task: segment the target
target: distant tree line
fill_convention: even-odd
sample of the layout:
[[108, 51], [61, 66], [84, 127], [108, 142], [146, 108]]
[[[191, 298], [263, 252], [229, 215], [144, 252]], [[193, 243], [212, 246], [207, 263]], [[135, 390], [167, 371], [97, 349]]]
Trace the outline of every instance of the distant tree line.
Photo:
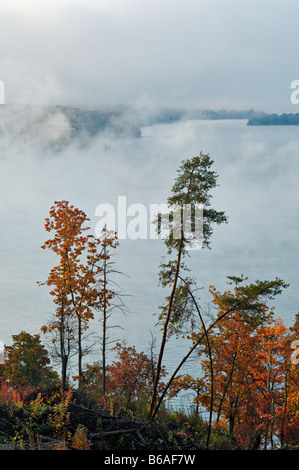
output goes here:
[[292, 113], [284, 113], [280, 115], [276, 114], [266, 114], [262, 113], [254, 116], [250, 118], [247, 124], [249, 126], [255, 126], [257, 125], [262, 126], [285, 125], [299, 125], [299, 113], [294, 114]]

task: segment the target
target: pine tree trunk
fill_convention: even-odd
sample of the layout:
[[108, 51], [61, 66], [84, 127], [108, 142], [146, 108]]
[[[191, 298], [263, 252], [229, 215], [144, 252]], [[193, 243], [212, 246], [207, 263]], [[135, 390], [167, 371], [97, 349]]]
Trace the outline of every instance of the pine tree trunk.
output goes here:
[[163, 356], [166, 342], [167, 338], [168, 326], [170, 319], [173, 301], [175, 295], [177, 283], [179, 275], [180, 266], [183, 240], [181, 238], [181, 243], [179, 248], [177, 261], [175, 275], [172, 288], [171, 294], [169, 300], [168, 307], [163, 329], [163, 333], [159, 355], [157, 365], [156, 375], [154, 384], [152, 397], [149, 414], [149, 419], [154, 419], [155, 415], [154, 409], [155, 407], [157, 397], [157, 393], [160, 377], [162, 365]]

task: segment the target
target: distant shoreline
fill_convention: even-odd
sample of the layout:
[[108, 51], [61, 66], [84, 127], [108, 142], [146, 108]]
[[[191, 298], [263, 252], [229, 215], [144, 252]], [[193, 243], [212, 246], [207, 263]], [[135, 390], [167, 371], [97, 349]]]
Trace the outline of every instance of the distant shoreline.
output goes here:
[[288, 113], [284, 113], [280, 115], [276, 114], [263, 114], [258, 116], [254, 116], [250, 118], [247, 124], [249, 126], [263, 126], [286, 125], [290, 125], [294, 126], [299, 125], [299, 113], [294, 114], [292, 113], [286, 114]]

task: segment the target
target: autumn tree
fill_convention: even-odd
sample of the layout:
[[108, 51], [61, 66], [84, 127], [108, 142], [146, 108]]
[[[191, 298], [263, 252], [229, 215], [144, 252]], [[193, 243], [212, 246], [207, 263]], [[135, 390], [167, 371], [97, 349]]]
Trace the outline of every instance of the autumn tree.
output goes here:
[[[116, 237], [114, 233], [106, 233], [104, 238], [97, 238], [87, 232], [90, 227], [85, 225], [89, 220], [84, 212], [76, 208], [67, 201], [55, 202], [50, 211], [49, 216], [46, 220], [45, 225], [46, 231], [54, 233], [54, 237], [46, 241], [42, 248], [51, 250], [58, 258], [59, 264], [52, 268], [46, 282], [39, 284], [52, 287], [50, 293], [54, 298], [56, 306], [56, 320], [43, 328], [43, 332], [57, 330], [59, 339], [60, 356], [62, 363], [62, 380], [65, 387], [67, 365], [68, 361], [69, 342], [75, 340], [77, 348], [78, 364], [78, 377], [81, 382], [83, 378], [82, 367], [82, 359], [84, 355], [84, 351], [82, 342], [84, 333], [88, 327], [90, 320], [94, 318], [94, 310], [102, 308], [103, 302], [107, 302], [108, 296], [113, 295], [107, 292], [101, 285], [101, 275], [103, 271], [103, 252], [105, 247], [116, 247]], [[76, 329], [74, 325], [72, 319], [76, 319]]]
[[40, 386], [45, 386], [56, 381], [58, 378], [56, 373], [52, 371], [47, 351], [41, 343], [39, 335], [32, 335], [23, 331], [16, 335], [12, 335], [13, 343], [11, 346], [5, 346], [5, 353], [6, 358], [3, 370], [3, 376], [11, 385], [15, 386], [28, 385], [33, 387]]
[[[172, 194], [167, 201], [169, 209], [172, 214], [172, 226], [170, 226], [169, 236], [165, 241], [169, 256], [174, 254], [174, 258], [161, 263], [159, 277], [162, 287], [171, 289], [166, 299], [166, 303], [161, 309], [159, 320], [162, 330], [162, 336], [150, 409], [149, 418], [153, 419], [156, 415], [159, 407], [156, 402], [161, 370], [165, 347], [169, 334], [179, 334], [182, 328], [186, 328], [186, 324], [191, 321], [194, 309], [189, 293], [189, 288], [192, 280], [184, 276], [184, 282], [179, 281], [186, 268], [183, 260], [189, 249], [198, 242], [204, 247], [210, 247], [209, 241], [212, 234], [212, 223], [220, 224], [228, 221], [224, 213], [211, 208], [211, 190], [217, 186], [217, 173], [211, 169], [214, 162], [209, 156], [202, 153], [198, 156], [183, 161], [178, 171], [178, 175], [172, 188]], [[201, 240], [193, 239], [191, 234], [198, 223], [202, 224]], [[189, 224], [184, 222], [184, 211], [186, 207], [190, 207]], [[165, 214], [156, 219], [157, 228], [161, 230]], [[196, 210], [202, 206], [202, 212]]]
[[[137, 352], [135, 346], [128, 346], [124, 340], [122, 343], [117, 343], [112, 350], [116, 355], [115, 360], [109, 365], [107, 365], [106, 388], [106, 396], [102, 397], [101, 395], [103, 375], [101, 365], [98, 363], [87, 365], [84, 374], [86, 378], [86, 388], [91, 396], [102, 399], [104, 404], [112, 400], [114, 409], [116, 407], [121, 408], [125, 411], [132, 409], [137, 412], [143, 410], [139, 410], [139, 405], [145, 409], [149, 403], [152, 394], [154, 374], [157, 364], [153, 357], [148, 355], [144, 352]], [[161, 373], [162, 378], [166, 377], [166, 372], [163, 366]], [[159, 393], [164, 386], [162, 380], [159, 385]]]
[[[109, 366], [108, 385], [109, 392], [114, 394], [115, 397], [126, 397], [125, 409], [128, 409], [132, 402], [137, 402], [142, 398], [149, 402], [153, 388], [153, 376], [152, 372], [153, 368], [156, 369], [156, 363], [153, 364], [151, 358], [143, 352], [138, 353], [134, 346], [127, 346], [125, 342], [117, 343], [113, 350], [116, 352], [117, 356], [116, 360]], [[164, 367], [161, 371], [161, 377], [165, 377], [166, 373]]]
[[179, 375], [173, 380], [171, 388], [169, 393], [168, 398], [171, 399], [178, 396], [183, 390], [187, 391], [191, 391], [193, 395], [193, 402], [195, 405], [195, 414], [197, 418], [199, 415], [199, 407], [201, 403], [201, 397], [204, 390], [204, 379], [200, 377], [195, 378], [189, 374], [185, 374], [183, 375]]
[[273, 449], [278, 435], [281, 435], [280, 425], [281, 419], [286, 411], [287, 402], [285, 399], [287, 395], [287, 386], [289, 371], [289, 350], [287, 347], [287, 339], [290, 334], [280, 318], [269, 325], [263, 325], [257, 330], [256, 339], [258, 346], [256, 353], [254, 365], [254, 373], [256, 382], [259, 384], [259, 388], [262, 392], [255, 403], [256, 409], [261, 419], [260, 427], [263, 440], [264, 449], [268, 449], [268, 444]]
[[[228, 428], [232, 441], [241, 438], [242, 433], [247, 436], [247, 446], [258, 446], [262, 438], [267, 442], [268, 431], [272, 443], [274, 432], [274, 417], [280, 409], [279, 402], [282, 398], [282, 390], [284, 381], [286, 352], [284, 345], [286, 330], [284, 326], [273, 321], [273, 310], [267, 306], [266, 300], [280, 293], [288, 285], [278, 279], [271, 281], [258, 281], [247, 286], [240, 284], [244, 281], [243, 277], [229, 277], [235, 284], [235, 289], [226, 291], [222, 294], [212, 287], [213, 302], [218, 309], [218, 317], [209, 329], [209, 336], [214, 374], [213, 390], [211, 386], [210, 359], [202, 360], [204, 387], [199, 401], [205, 408], [209, 409], [211, 403], [210, 396], [214, 392], [213, 411], [217, 418], [217, 423], [223, 418], [228, 421]], [[208, 355], [205, 336], [197, 353]], [[196, 343], [201, 333], [192, 333], [191, 338]], [[224, 315], [229, 309], [231, 314]], [[268, 429], [266, 424], [268, 419]]]

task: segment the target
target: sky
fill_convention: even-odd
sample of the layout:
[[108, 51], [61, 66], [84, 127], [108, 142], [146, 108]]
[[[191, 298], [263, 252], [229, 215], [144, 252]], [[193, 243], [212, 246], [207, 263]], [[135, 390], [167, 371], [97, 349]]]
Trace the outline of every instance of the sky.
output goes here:
[[0, 0], [0, 78], [5, 84], [5, 103], [61, 104], [66, 105], [96, 107], [115, 105], [207, 108], [212, 109], [252, 109], [270, 112], [299, 112], [299, 106], [290, 103], [291, 82], [299, 78], [298, 18], [299, 4], [298, 0], [150, 0]]

